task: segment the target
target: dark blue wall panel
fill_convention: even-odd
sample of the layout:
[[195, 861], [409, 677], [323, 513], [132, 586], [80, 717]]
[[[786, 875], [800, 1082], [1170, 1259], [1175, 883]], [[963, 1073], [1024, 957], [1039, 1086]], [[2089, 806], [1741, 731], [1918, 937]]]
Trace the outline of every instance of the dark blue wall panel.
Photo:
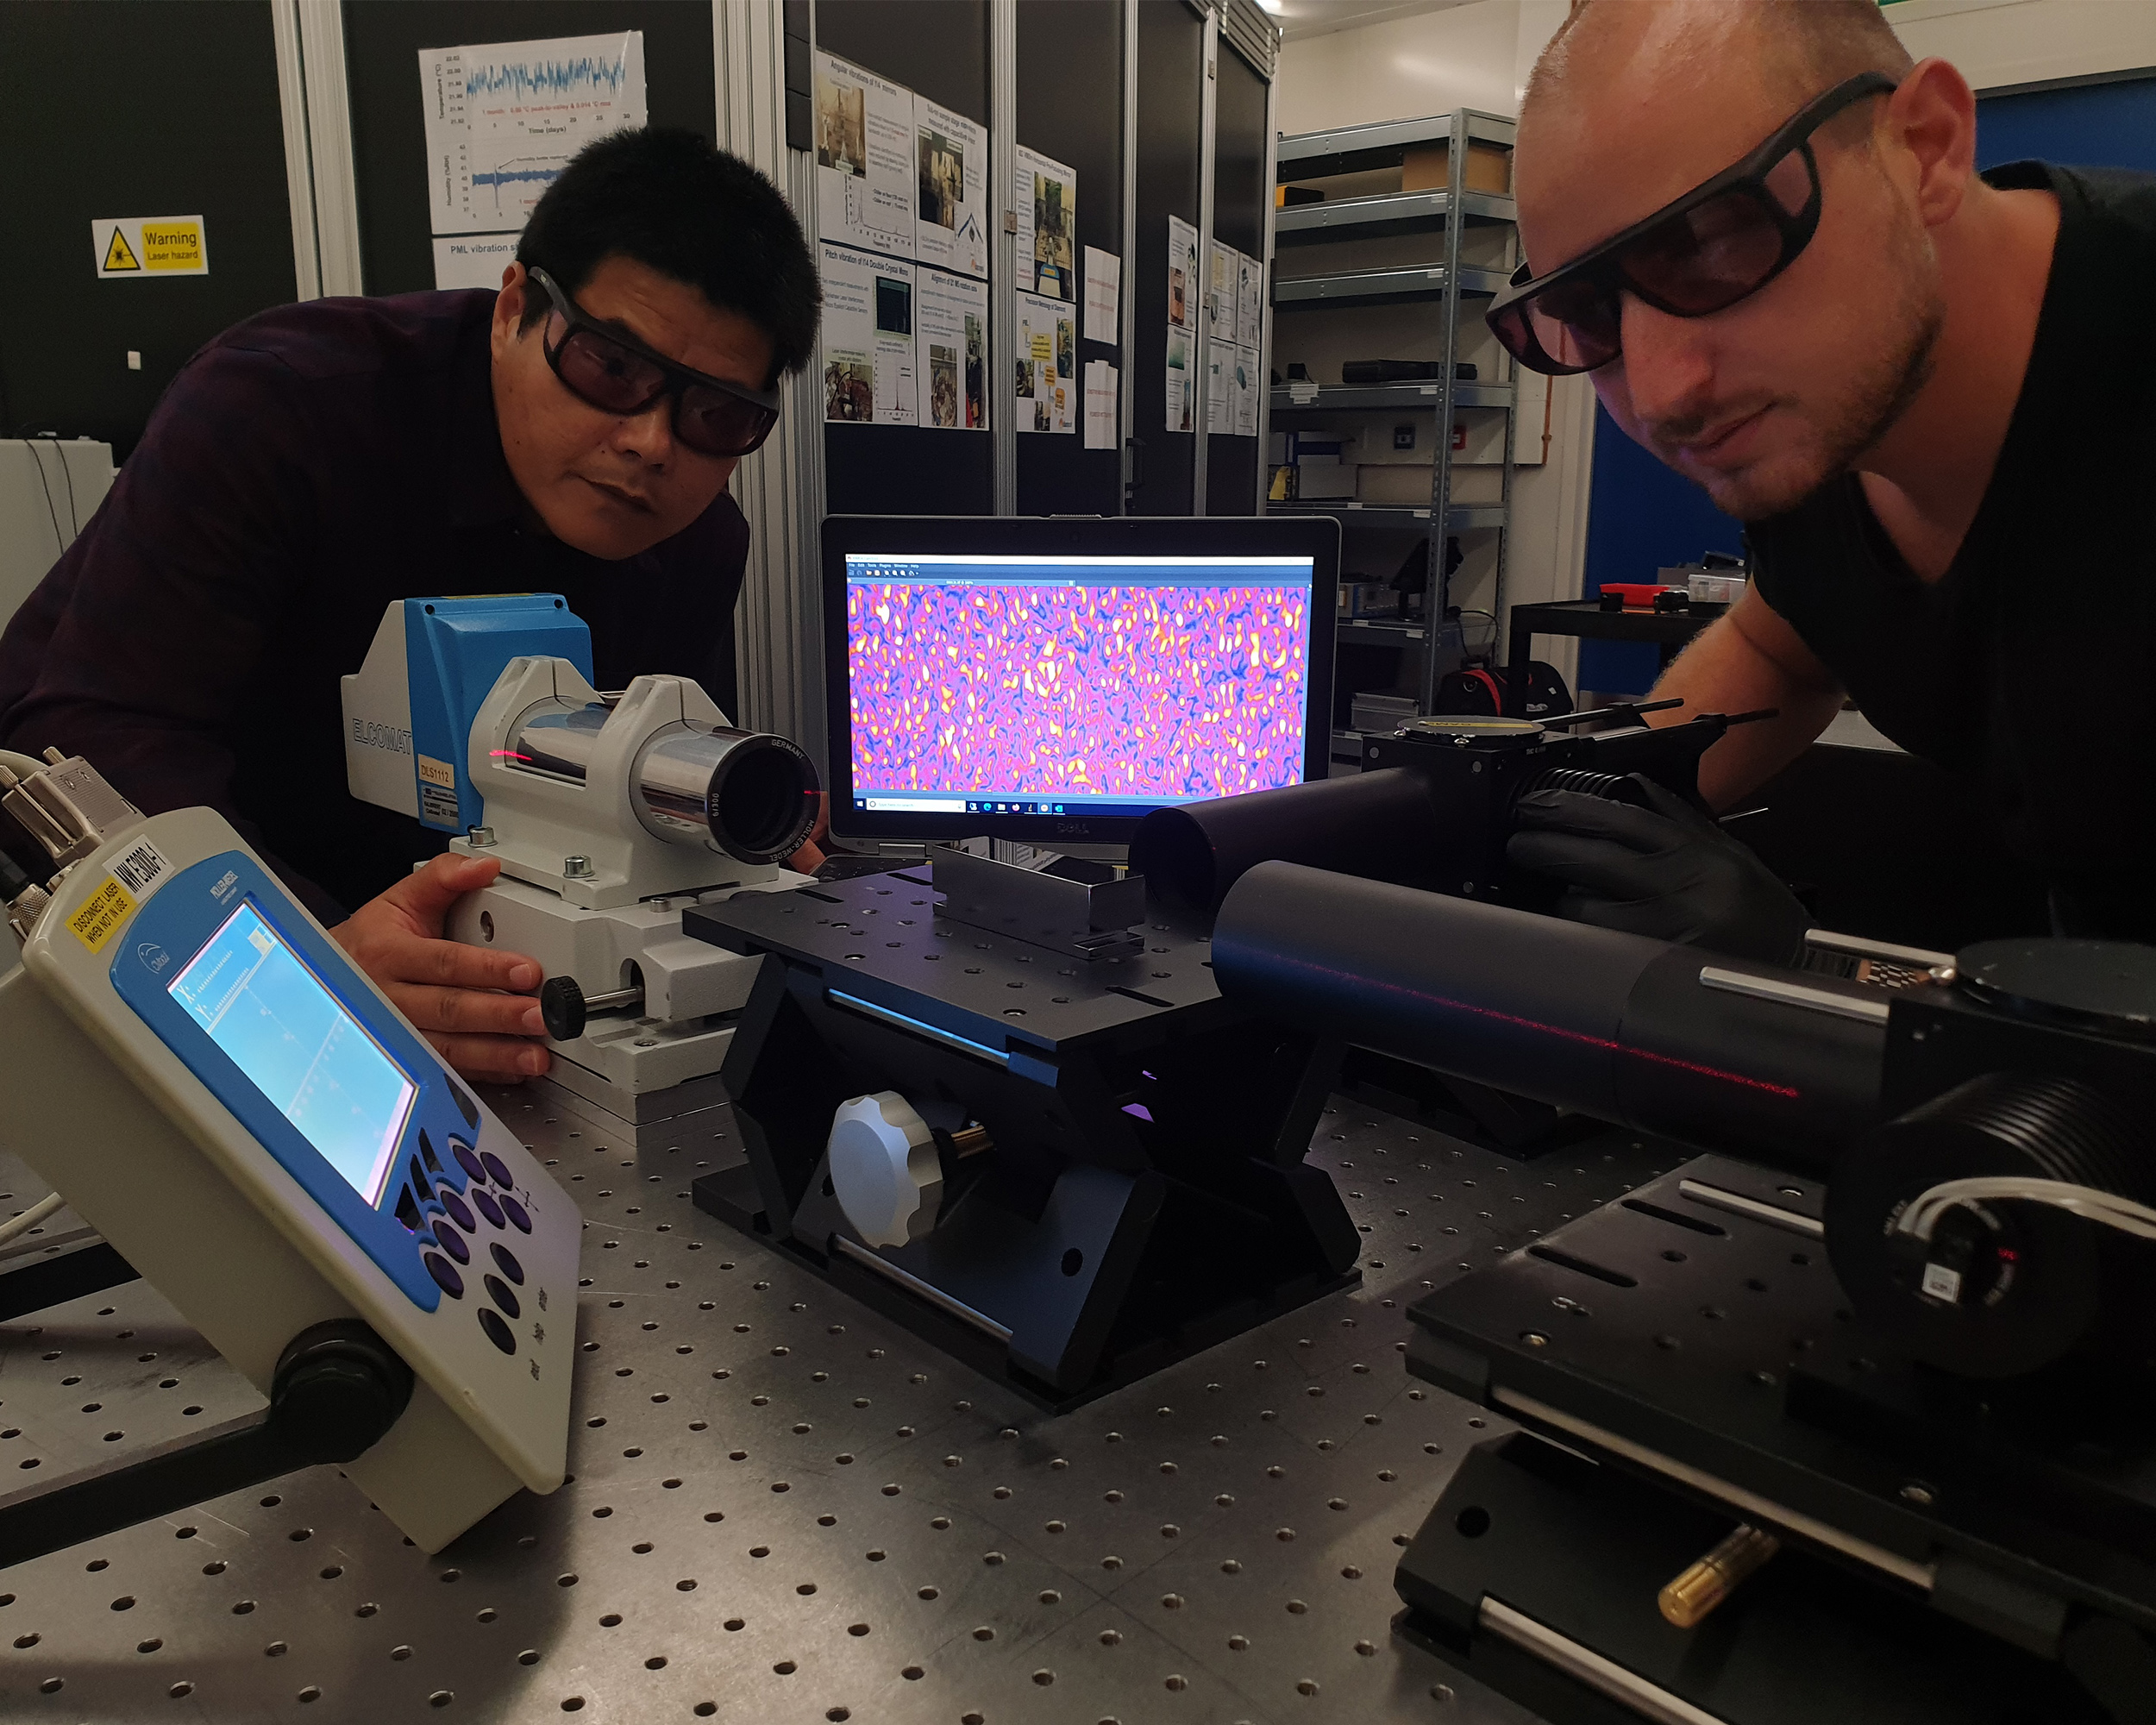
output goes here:
[[[1734, 554], [1740, 549], [1741, 524], [1714, 506], [1704, 491], [1677, 474], [1628, 437], [1597, 403], [1583, 593], [1597, 594], [1602, 583], [1652, 581], [1658, 568], [1696, 560], [1708, 549]], [[1640, 693], [1652, 686], [1660, 665], [1659, 648], [1645, 643], [1584, 642], [1580, 645], [1579, 687], [1605, 693]]]
[[2156, 171], [2156, 77], [2138, 77], [2129, 80], [1988, 97], [1978, 102], [1977, 160], [1980, 167], [2034, 157], [2071, 165], [2099, 165]]

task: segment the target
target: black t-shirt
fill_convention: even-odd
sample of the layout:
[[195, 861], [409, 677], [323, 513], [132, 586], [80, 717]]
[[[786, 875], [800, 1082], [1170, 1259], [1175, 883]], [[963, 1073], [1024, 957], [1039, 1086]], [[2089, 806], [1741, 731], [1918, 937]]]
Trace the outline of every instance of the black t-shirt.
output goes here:
[[2156, 536], [2150, 532], [2156, 453], [2156, 175], [2020, 162], [1984, 176], [2000, 189], [2050, 189], [2061, 214], [2052, 267], [2022, 388], [1993, 476], [1964, 543], [1941, 580], [1920, 582], [1876, 520], [1854, 474], [1840, 477], [1791, 512], [1754, 525], [1749, 533], [1759, 592], [1840, 681], [1872, 724], [1908, 751], [1938, 763], [1982, 795], [2009, 845], [2049, 879], [2060, 932], [2156, 941]]
[[598, 686], [617, 689], [644, 672], [694, 677], [724, 709], [734, 700], [732, 613], [743, 577], [749, 530], [724, 493], [694, 524], [636, 557], [609, 562], [571, 549], [536, 527], [505, 461], [492, 401], [489, 291], [312, 301], [269, 310], [225, 332], [182, 367], [97, 514], [0, 636], [0, 743], [34, 755], [50, 743], [84, 756], [146, 813], [205, 804], [227, 815], [318, 916], [332, 923], [442, 847], [417, 820], [356, 801], [347, 790], [339, 679], [358, 670], [389, 602], [430, 594], [558, 591], [591, 629]]

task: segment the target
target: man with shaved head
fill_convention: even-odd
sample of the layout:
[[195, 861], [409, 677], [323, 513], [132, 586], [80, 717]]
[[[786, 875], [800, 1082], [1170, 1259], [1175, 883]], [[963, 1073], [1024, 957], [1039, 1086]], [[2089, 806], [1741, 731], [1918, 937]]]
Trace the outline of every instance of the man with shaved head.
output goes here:
[[[1702, 762], [1702, 792], [1724, 807], [1787, 765], [1851, 696], [1886, 736], [1979, 787], [2011, 845], [2045, 872], [2059, 932], [2156, 940], [2147, 861], [2156, 833], [2156, 561], [2146, 498], [2156, 467], [2156, 177], [2022, 162], [1977, 174], [1975, 106], [1966, 81], [1943, 60], [1913, 62], [1871, 0], [1581, 0], [1534, 71], [1520, 113], [1514, 176], [1525, 266], [1490, 309], [1491, 327], [1521, 364], [1553, 374], [1584, 372], [1622, 430], [1747, 524], [1755, 579], [1744, 599], [1699, 637], [1655, 689], [1695, 712], [1779, 708], [1778, 718], [1733, 730]], [[1568, 881], [1567, 910], [1586, 920], [1775, 960], [1795, 957], [1806, 917], [1752, 855], [1672, 798], [1647, 811], [1555, 794], [1526, 800], [1513, 856]]]

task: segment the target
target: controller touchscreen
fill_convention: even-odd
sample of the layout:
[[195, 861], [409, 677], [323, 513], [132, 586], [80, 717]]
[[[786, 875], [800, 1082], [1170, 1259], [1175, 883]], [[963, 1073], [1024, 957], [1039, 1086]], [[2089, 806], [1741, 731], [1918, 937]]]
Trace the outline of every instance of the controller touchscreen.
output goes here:
[[369, 1206], [378, 1203], [417, 1090], [413, 1082], [248, 901], [243, 901], [169, 985], [168, 994], [196, 1019], [220, 1049]]

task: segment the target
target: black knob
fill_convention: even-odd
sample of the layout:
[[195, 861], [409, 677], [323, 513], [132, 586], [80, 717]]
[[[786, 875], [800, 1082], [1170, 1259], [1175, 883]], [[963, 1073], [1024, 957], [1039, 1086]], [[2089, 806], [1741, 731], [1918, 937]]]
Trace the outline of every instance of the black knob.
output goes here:
[[349, 1462], [363, 1453], [390, 1430], [408, 1404], [413, 1385], [412, 1372], [402, 1359], [364, 1322], [351, 1319], [314, 1325], [294, 1339], [281, 1356], [273, 1377], [269, 1421], [277, 1436], [295, 1455], [312, 1464]]
[[573, 976], [559, 975], [547, 979], [541, 988], [539, 998], [545, 1026], [549, 1036], [558, 1041], [573, 1041], [582, 1034], [586, 1022], [586, 1000], [581, 988]]

